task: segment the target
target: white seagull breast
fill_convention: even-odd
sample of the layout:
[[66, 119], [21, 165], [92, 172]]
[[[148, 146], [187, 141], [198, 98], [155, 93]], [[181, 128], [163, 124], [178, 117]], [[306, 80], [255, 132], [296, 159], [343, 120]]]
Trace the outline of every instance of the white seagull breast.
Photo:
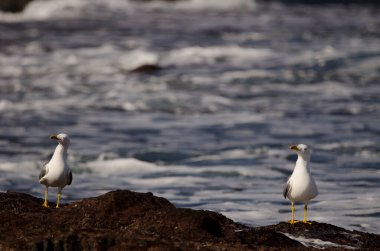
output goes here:
[[287, 196], [291, 201], [296, 202], [302, 202], [306, 203], [318, 195], [318, 190], [315, 181], [310, 172], [309, 168], [306, 163], [300, 162], [302, 161], [297, 161], [295, 168], [291, 176], [288, 181], [289, 189]]

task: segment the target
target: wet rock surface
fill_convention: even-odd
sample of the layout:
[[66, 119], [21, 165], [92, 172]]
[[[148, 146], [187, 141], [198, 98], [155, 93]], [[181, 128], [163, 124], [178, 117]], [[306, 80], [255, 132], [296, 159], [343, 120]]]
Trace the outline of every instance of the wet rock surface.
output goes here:
[[[303, 250], [321, 247], [333, 250], [339, 250], [355, 248], [373, 250], [380, 249], [380, 235], [346, 230], [332, 225], [314, 222], [310, 225], [301, 223], [293, 225], [285, 223], [263, 227], [253, 228], [236, 223], [222, 215], [215, 212], [177, 208], [164, 198], [157, 197], [150, 193], [139, 193], [123, 190], [117, 190], [94, 198], [90, 198], [64, 205], [57, 210], [52, 203], [50, 208], [42, 207], [42, 200], [26, 194], [14, 192], [0, 193], [0, 217], [2, 221], [0, 228], [0, 250], [278, 250], [282, 249]], [[319, 240], [317, 245], [315, 239]]]
[[153, 64], [143, 64], [145, 65], [141, 65], [129, 71], [132, 73], [153, 73], [158, 71], [162, 69], [160, 66]]

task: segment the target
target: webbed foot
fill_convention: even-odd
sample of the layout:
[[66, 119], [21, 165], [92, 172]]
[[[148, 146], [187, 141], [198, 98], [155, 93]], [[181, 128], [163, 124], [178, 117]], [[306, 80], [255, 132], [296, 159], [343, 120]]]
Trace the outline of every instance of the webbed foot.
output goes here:
[[300, 222], [297, 220], [290, 220], [288, 221], [290, 224], [294, 224]]

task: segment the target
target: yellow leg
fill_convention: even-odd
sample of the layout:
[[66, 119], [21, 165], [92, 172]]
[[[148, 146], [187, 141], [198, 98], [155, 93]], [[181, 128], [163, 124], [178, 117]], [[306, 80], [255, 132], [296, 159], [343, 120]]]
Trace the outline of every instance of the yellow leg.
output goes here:
[[48, 199], [48, 187], [46, 186], [44, 194], [44, 202], [43, 207], [48, 208], [49, 208], [48, 202], [47, 197]]
[[57, 201], [56, 208], [59, 208], [60, 197], [61, 195], [60, 190], [57, 195]]
[[304, 217], [303, 222], [306, 223], [307, 221], [307, 204], [305, 204], [304, 207]]
[[303, 223], [312, 224], [312, 223], [307, 221], [307, 204], [305, 204], [304, 209], [304, 216]]
[[288, 222], [292, 224], [299, 222], [298, 221], [294, 220], [295, 211], [295, 207], [294, 202], [292, 202], [291, 207], [292, 213], [292, 217], [290, 221]]

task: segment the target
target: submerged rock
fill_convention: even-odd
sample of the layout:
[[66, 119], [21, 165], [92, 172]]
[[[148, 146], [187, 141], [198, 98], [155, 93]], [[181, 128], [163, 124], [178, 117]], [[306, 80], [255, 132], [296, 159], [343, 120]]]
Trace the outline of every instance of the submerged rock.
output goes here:
[[150, 193], [138, 193], [124, 190], [110, 192], [95, 198], [85, 199], [65, 205], [57, 210], [52, 203], [49, 209], [42, 207], [43, 200], [26, 194], [14, 192], [0, 193], [0, 216], [2, 220], [0, 227], [0, 250], [255, 250], [259, 249], [272, 250], [286, 249], [299, 250], [307, 250], [308, 240], [320, 239], [319, 245], [329, 248], [347, 249], [351, 248], [368, 249], [380, 249], [380, 236], [356, 231], [350, 231], [330, 225], [315, 222], [311, 225], [300, 223], [293, 225], [285, 223], [264, 227], [253, 228], [236, 223], [222, 215], [215, 212], [177, 208], [166, 199], [154, 196]]
[[160, 66], [153, 64], [143, 64], [145, 65], [141, 65], [129, 71], [132, 73], [151, 73], [156, 72], [162, 69]]

